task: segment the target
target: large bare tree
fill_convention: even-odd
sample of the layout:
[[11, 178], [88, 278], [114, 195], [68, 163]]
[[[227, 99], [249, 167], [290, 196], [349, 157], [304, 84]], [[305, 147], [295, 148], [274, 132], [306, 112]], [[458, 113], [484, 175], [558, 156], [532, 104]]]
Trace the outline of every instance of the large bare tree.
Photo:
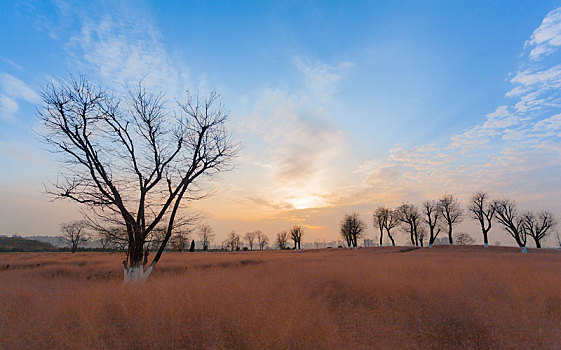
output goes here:
[[358, 245], [358, 240], [363, 234], [366, 229], [366, 225], [360, 218], [359, 214], [354, 213], [345, 215], [343, 221], [341, 222], [340, 229], [341, 236], [345, 238], [349, 249], [353, 246], [356, 250]]
[[83, 220], [78, 220], [62, 224], [61, 229], [62, 237], [70, 247], [72, 254], [83, 244], [88, 241], [89, 237], [87, 230], [88, 226], [88, 222]]
[[450, 245], [454, 244], [453, 243], [453, 226], [463, 221], [463, 210], [460, 202], [457, 197], [451, 194], [444, 194], [438, 202], [438, 209], [442, 218], [446, 223], [448, 227], [448, 236]]
[[[168, 103], [162, 93], [151, 92], [140, 83], [127, 94], [120, 96], [99, 87], [80, 76], [53, 82], [42, 91], [43, 104], [38, 113], [43, 125], [42, 132], [45, 142], [58, 152], [64, 165], [58, 180], [47, 191], [53, 195], [83, 204], [101, 220], [118, 220], [125, 226], [127, 234], [127, 259], [124, 263], [125, 281], [138, 281], [146, 278], [157, 264], [171, 236], [176, 217], [187, 200], [201, 198], [201, 180], [231, 168], [231, 161], [239, 149], [224, 126], [228, 118], [217, 94], [212, 93], [206, 98], [191, 97], [188, 93], [183, 102]], [[164, 227], [165, 235], [149, 267], [144, 271], [142, 263], [147, 235], [160, 226]]]
[[524, 229], [525, 219], [520, 215], [519, 215], [516, 203], [512, 200], [504, 198], [503, 199], [495, 200], [492, 205], [494, 207], [497, 220], [503, 227], [515, 240], [521, 249], [523, 253], [527, 252], [526, 246], [528, 234], [528, 231]]
[[488, 247], [488, 233], [492, 226], [492, 221], [494, 217], [495, 213], [495, 208], [489, 200], [487, 192], [482, 191], [478, 191], [473, 195], [469, 204], [468, 209], [471, 213], [473, 219], [478, 220], [480, 224], [483, 236], [485, 249]]
[[439, 224], [440, 213], [438, 209], [438, 202], [431, 200], [427, 200], [422, 203], [422, 208], [424, 212], [424, 222], [428, 225], [429, 231], [429, 248], [433, 246], [435, 240], [438, 236], [441, 231], [441, 228]]
[[417, 206], [411, 203], [402, 203], [396, 210], [399, 216], [399, 221], [403, 224], [410, 234], [410, 238], [412, 246], [417, 247], [419, 246], [419, 240], [418, 229], [421, 224], [421, 215]]
[[301, 250], [301, 242], [304, 231], [301, 225], [296, 225], [291, 228], [290, 233], [291, 239], [293, 240], [294, 244], [294, 250]]
[[534, 239], [537, 248], [541, 248], [541, 242], [547, 235], [550, 229], [556, 225], [556, 221], [553, 215], [550, 211], [545, 210], [537, 213], [530, 212], [526, 212], [523, 216], [523, 224], [522, 228], [528, 235]]

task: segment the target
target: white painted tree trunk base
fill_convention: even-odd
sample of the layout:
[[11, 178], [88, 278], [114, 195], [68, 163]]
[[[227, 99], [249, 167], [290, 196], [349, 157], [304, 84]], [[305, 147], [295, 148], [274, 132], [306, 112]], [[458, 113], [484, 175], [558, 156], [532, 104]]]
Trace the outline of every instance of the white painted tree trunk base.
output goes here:
[[522, 253], [527, 253], [527, 248], [526, 247], [522, 247]]
[[127, 272], [127, 269], [124, 269], [124, 278], [123, 283], [127, 284], [130, 283], [137, 283], [145, 281], [151, 273], [153, 269], [153, 265], [151, 265], [145, 272], [142, 266], [136, 267], [130, 267]]
[[486, 248], [488, 248], [488, 243], [485, 243], [484, 246]]
[[429, 248], [432, 248], [433, 246], [433, 244], [429, 244]]

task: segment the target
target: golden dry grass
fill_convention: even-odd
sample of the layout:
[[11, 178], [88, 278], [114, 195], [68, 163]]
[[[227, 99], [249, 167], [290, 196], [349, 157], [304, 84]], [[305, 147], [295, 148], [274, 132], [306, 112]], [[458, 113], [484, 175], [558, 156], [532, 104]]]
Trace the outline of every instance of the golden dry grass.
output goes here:
[[28, 253], [0, 255], [0, 348], [37, 349], [53, 348], [74, 349], [288, 349], [457, 348], [500, 349], [561, 348], [561, 254], [556, 251], [532, 251], [526, 255], [512, 248], [436, 247], [403, 252], [404, 248], [372, 248], [349, 251], [340, 249], [302, 252], [166, 253], [148, 283], [133, 286], [122, 284], [121, 255], [105, 253]]

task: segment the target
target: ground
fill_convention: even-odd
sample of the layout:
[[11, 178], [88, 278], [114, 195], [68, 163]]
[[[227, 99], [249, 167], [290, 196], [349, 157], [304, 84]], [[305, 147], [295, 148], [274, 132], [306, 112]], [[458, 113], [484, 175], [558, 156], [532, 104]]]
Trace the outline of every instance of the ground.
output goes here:
[[561, 253], [555, 250], [531, 250], [527, 255], [514, 248], [474, 247], [438, 247], [412, 250], [404, 247], [364, 248], [350, 251], [345, 249], [219, 253], [165, 253], [148, 282], [138, 285], [122, 285], [122, 255], [114, 253], [0, 253], [0, 348], [137, 349], [162, 348], [259, 349], [485, 348], [561, 348]]

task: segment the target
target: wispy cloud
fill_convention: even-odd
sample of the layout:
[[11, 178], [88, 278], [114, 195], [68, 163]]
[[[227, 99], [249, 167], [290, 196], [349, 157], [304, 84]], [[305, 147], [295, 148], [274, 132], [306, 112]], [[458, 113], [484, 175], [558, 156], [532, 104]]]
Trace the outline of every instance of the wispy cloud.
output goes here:
[[525, 62], [521, 64], [532, 68], [517, 72], [510, 80], [514, 87], [505, 95], [510, 101], [485, 116], [483, 121], [459, 134], [453, 135], [445, 142], [428, 144], [406, 149], [395, 146], [385, 160], [370, 160], [363, 163], [358, 171], [365, 174], [364, 180], [360, 186], [352, 186], [338, 192], [348, 192], [347, 196], [332, 196], [340, 206], [346, 203], [375, 203], [381, 200], [391, 201], [417, 199], [441, 193], [447, 190], [467, 195], [480, 187], [523, 197], [547, 198], [549, 205], [553, 203], [558, 193], [551, 193], [552, 185], [555, 189], [561, 184], [556, 174], [561, 170], [561, 98], [559, 91], [561, 87], [561, 65], [538, 64], [537, 59], [553, 53], [561, 43], [561, 8], [550, 12], [526, 44], [531, 50], [526, 59], [532, 60], [531, 64]]
[[40, 96], [30, 87], [24, 82], [9, 74], [0, 73], [0, 119], [7, 120], [13, 120], [19, 109], [19, 105], [18, 100], [35, 104], [40, 102]]
[[120, 90], [127, 84], [136, 84], [143, 78], [143, 82], [149, 86], [154, 86], [174, 96], [178, 96], [189, 87], [189, 69], [180, 59], [171, 55], [161, 40], [161, 33], [157, 30], [152, 18], [144, 12], [120, 7], [116, 4], [112, 4], [110, 11], [105, 11], [99, 18], [81, 15], [80, 31], [72, 34], [66, 46], [66, 50], [74, 59], [79, 71], [96, 74], [102, 79], [104, 84]]

